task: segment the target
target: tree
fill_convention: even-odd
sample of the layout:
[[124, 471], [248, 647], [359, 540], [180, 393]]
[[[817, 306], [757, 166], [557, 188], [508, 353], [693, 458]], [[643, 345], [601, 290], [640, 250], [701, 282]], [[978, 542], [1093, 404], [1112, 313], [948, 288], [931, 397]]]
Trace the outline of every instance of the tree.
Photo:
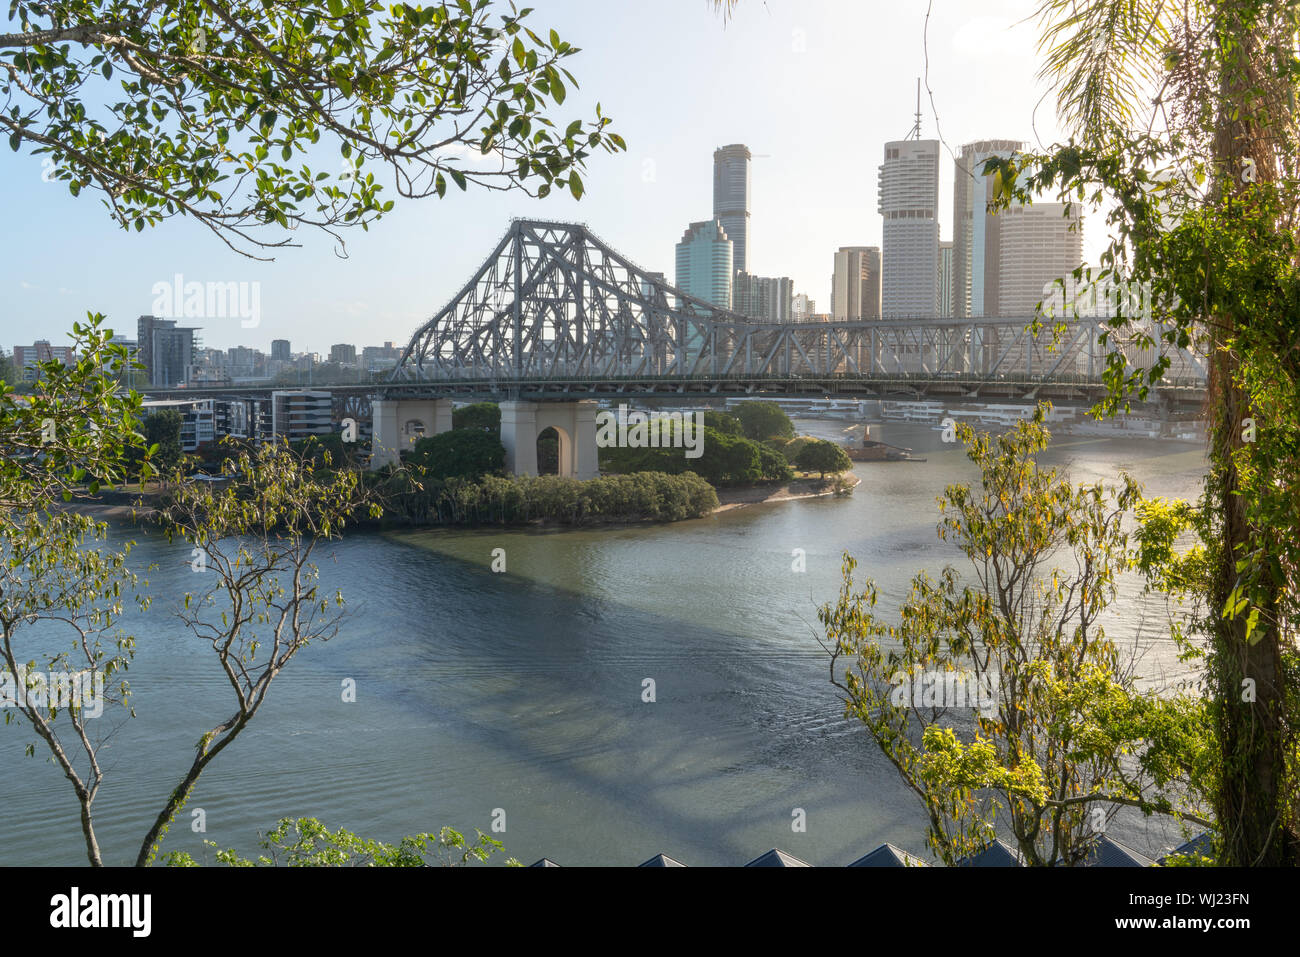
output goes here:
[[104, 328], [104, 316], [91, 314], [86, 323], [74, 323], [71, 339], [79, 361], [67, 367], [57, 360], [37, 364], [41, 381], [21, 402], [6, 388], [0, 390], [0, 521], [0, 534], [6, 530], [19, 509], [47, 510], [56, 500], [68, 501], [88, 476], [91, 493], [124, 477], [127, 451], [139, 447], [143, 438], [136, 431], [141, 400], [137, 393], [120, 394], [104, 369], [129, 360], [125, 347], [109, 345], [111, 330]]
[[1168, 367], [1167, 348], [1195, 346], [1205, 353], [1210, 367], [1211, 467], [1200, 506], [1207, 550], [1206, 613], [1196, 629], [1209, 640], [1213, 720], [1224, 771], [1215, 809], [1224, 840], [1223, 864], [1276, 865], [1300, 862], [1300, 665], [1295, 642], [1300, 626], [1300, 501], [1294, 493], [1300, 466], [1300, 352], [1293, 346], [1300, 334], [1297, 223], [1300, 212], [1300, 138], [1297, 134], [1296, 5], [1292, 0], [1201, 0], [1189, 4], [1050, 0], [1041, 6], [1047, 75], [1057, 86], [1059, 110], [1079, 139], [1042, 154], [989, 164], [1005, 203], [1055, 188], [1063, 198], [1109, 208], [1108, 223], [1115, 236], [1094, 279], [1144, 291], [1141, 315], [1119, 302], [1106, 337], [1128, 336], [1138, 346], [1160, 344], [1162, 353], [1149, 368], [1131, 364], [1118, 349], [1108, 357], [1109, 396], [1100, 413], [1127, 407], [1131, 395], [1144, 399]]
[[735, 416], [741, 424], [745, 436], [750, 439], [761, 442], [773, 436], [794, 437], [794, 425], [787, 415], [776, 403], [767, 401], [748, 401], [737, 405]]
[[839, 473], [851, 468], [852, 463], [844, 449], [837, 443], [825, 440], [813, 440], [800, 449], [795, 460], [796, 467], [803, 471], [817, 471], [823, 479], [828, 472]]
[[452, 419], [453, 429], [475, 428], [490, 432], [499, 436], [500, 432], [501, 414], [500, 407], [497, 403], [487, 402], [480, 402], [467, 405], [453, 410]]
[[505, 450], [498, 437], [477, 428], [452, 429], [452, 430], [420, 439], [406, 457], [407, 465], [418, 474], [433, 480], [444, 480], [456, 477], [478, 479], [484, 475], [498, 473], [504, 468]]
[[[239, 867], [262, 866], [332, 866], [363, 867], [460, 866], [486, 861], [504, 845], [478, 830], [476, 842], [471, 843], [460, 833], [446, 826], [438, 834], [424, 833], [405, 837], [396, 845], [362, 838], [344, 829], [332, 832], [316, 818], [284, 818], [258, 842], [267, 853], [258, 856], [255, 860], [241, 857], [232, 849], [218, 850], [215, 856], [218, 863]], [[187, 852], [171, 852], [166, 857], [168, 866], [198, 866], [198, 862]], [[513, 857], [506, 860], [506, 866], [522, 866]], [[218, 848], [216, 842], [204, 840], [208, 848]]]
[[[105, 548], [106, 525], [58, 507], [86, 484], [92, 494], [126, 476], [125, 460], [143, 441], [136, 431], [141, 399], [136, 393], [119, 394], [104, 370], [127, 360], [125, 348], [111, 345], [100, 315], [73, 326], [73, 349], [80, 358], [68, 367], [55, 360], [40, 364], [40, 382], [26, 401], [18, 402], [5, 386], [0, 388], [0, 609], [0, 696], [6, 700], [5, 722], [28, 726], [70, 783], [81, 808], [81, 828], [89, 862], [100, 863], [100, 851], [90, 811], [106, 773], [93, 751], [96, 739], [86, 721], [101, 716], [105, 704], [126, 704], [130, 691], [123, 677], [134, 648], [134, 639], [117, 628], [117, 621], [130, 597], [147, 609], [148, 599], [134, 594], [138, 579], [126, 566], [130, 547]], [[146, 454], [141, 470], [147, 477], [150, 465]], [[35, 740], [26, 751], [35, 754]]]
[[341, 432], [333, 431], [323, 434], [310, 436], [291, 444], [292, 450], [310, 461], [314, 467], [319, 469], [338, 468], [351, 468], [356, 466], [358, 453], [358, 443], [345, 441]]
[[[846, 553], [840, 599], [820, 609], [833, 683], [842, 692], [846, 715], [860, 720], [926, 811], [930, 845], [949, 866], [992, 842], [999, 829], [1009, 832], [1030, 865], [1074, 865], [1084, 862], [1117, 809], [1126, 806], [1206, 825], [1205, 807], [1217, 776], [1216, 756], [1205, 732], [1206, 705], [1192, 696], [1140, 693], [1132, 667], [1104, 632], [1104, 612], [1117, 596], [1117, 577], [1135, 564], [1124, 522], [1141, 499], [1139, 487], [1125, 475], [1120, 489], [1073, 484], [1035, 460], [1048, 443], [1044, 406], [997, 440], [962, 423], [958, 433], [981, 476], [978, 486], [950, 485], [940, 499], [939, 537], [954, 542], [968, 561], [965, 575], [948, 565], [936, 578], [918, 573], [895, 624], [878, 615], [875, 583], [854, 584], [855, 561]], [[1146, 556], [1154, 567], [1158, 534], [1150, 535]]]
[[229, 480], [217, 489], [210, 483], [188, 483], [175, 473], [175, 497], [161, 509], [168, 540], [180, 539], [190, 548], [191, 568], [200, 573], [197, 593], [187, 593], [176, 615], [201, 646], [208, 647], [234, 698], [230, 715], [198, 737], [193, 758], [144, 835], [135, 863], [140, 867], [152, 863], [159, 844], [209, 764], [249, 726], [265, 702], [272, 683], [303, 647], [334, 637], [343, 615], [343, 595], [322, 595], [312, 557], [320, 544], [338, 537], [347, 523], [362, 515], [379, 517], [382, 507], [354, 470], [318, 474], [312, 462], [280, 443], [268, 443], [223, 464], [223, 475]]
[[769, 481], [786, 481], [794, 478], [794, 470], [784, 455], [780, 452], [763, 445], [759, 446], [760, 466], [762, 478]]
[[149, 448], [157, 447], [153, 454], [155, 467], [160, 470], [171, 471], [179, 466], [183, 458], [181, 439], [183, 420], [181, 414], [173, 409], [164, 409], [149, 413], [145, 418], [143, 424], [144, 439]]
[[[173, 0], [68, 0], [56, 4], [13, 0], [9, 20], [18, 30], [0, 34], [0, 130], [15, 151], [25, 146], [49, 159], [52, 177], [67, 183], [70, 193], [99, 192], [119, 226], [139, 230], [177, 215], [196, 219], [233, 248], [249, 255], [293, 244], [280, 230], [306, 225], [322, 228], [341, 242], [340, 228], [373, 223], [392, 208], [371, 168], [378, 165], [403, 198], [444, 196], [450, 182], [459, 188], [520, 189], [540, 197], [559, 186], [580, 199], [584, 189], [580, 173], [592, 150], [626, 148], [597, 105], [595, 120], [565, 122], [556, 115], [575, 79], [562, 63], [580, 51], [551, 31], [529, 29], [527, 9], [498, 15], [492, 0], [464, 0], [427, 6], [366, 0], [224, 0], [197, 4]], [[99, 100], [102, 81], [116, 82], [121, 91], [114, 103]]]
[[713, 410], [704, 410], [703, 416], [704, 425], [721, 434], [730, 435], [743, 435], [744, 431], [740, 421], [736, 416], [729, 413]]
[[13, 384], [18, 377], [11, 357], [0, 347], [0, 382]]

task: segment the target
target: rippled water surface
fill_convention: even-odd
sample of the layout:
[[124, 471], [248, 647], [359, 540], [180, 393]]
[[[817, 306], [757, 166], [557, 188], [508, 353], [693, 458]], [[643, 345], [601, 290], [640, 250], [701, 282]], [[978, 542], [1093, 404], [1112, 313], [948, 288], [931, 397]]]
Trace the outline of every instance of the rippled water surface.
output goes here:
[[[816, 608], [838, 591], [840, 554], [847, 549], [880, 584], [884, 604], [899, 602], [913, 573], [960, 557], [935, 538], [935, 498], [946, 484], [974, 477], [960, 449], [940, 444], [938, 431], [890, 425], [882, 437], [928, 456], [928, 463], [857, 464], [863, 483], [851, 497], [754, 506], [676, 525], [587, 531], [435, 531], [353, 535], [331, 547], [321, 567], [326, 585], [343, 589], [351, 612], [339, 638], [305, 650], [278, 681], [256, 724], [206, 772], [189, 807], [206, 811], [207, 838], [252, 853], [258, 833], [283, 816], [311, 815], [369, 836], [389, 839], [446, 825], [489, 831], [494, 809], [505, 810], [507, 852], [527, 863], [545, 855], [563, 864], [634, 864], [662, 851], [689, 864], [740, 864], [776, 845], [814, 864], [844, 864], [885, 840], [924, 853], [923, 820], [897, 775], [842, 711], [816, 638]], [[125, 723], [108, 711], [97, 726], [116, 733], [103, 755], [110, 776], [97, 805], [100, 840], [111, 863], [129, 863], [160, 801], [177, 781], [201, 732], [229, 712], [228, 692], [212, 658], [167, 615], [191, 580], [188, 551], [131, 530], [139, 562], [160, 564], [148, 577], [156, 605], [147, 617], [131, 621], [140, 644], [130, 675], [137, 718]], [[68, 783], [49, 764], [21, 753], [31, 733], [14, 725], [0, 729], [0, 864], [59, 864], [85, 861]], [[1205, 465], [1199, 445], [1062, 436], [1051, 453], [1079, 482], [1113, 478], [1121, 467], [1132, 471], [1152, 494], [1193, 496]], [[1138, 644], [1143, 674], [1168, 677], [1180, 667], [1128, 584], [1115, 626]], [[1175, 836], [1131, 821], [1116, 836], [1153, 851]], [[176, 822], [165, 848], [202, 850], [187, 814]], [[800, 429], [833, 437], [842, 424], [809, 420]], [[506, 550], [506, 574], [489, 570], [494, 548]], [[357, 680], [357, 703], [340, 700], [345, 677]], [[791, 833], [793, 808], [807, 813], [807, 833]], [[806, 550], [807, 573], [791, 572], [792, 550]], [[656, 703], [641, 701], [645, 678], [655, 679]]]

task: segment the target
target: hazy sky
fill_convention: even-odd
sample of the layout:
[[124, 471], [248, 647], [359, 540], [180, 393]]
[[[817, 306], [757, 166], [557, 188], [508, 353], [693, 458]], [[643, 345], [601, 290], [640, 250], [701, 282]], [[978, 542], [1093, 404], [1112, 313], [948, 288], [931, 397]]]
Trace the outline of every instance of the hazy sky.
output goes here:
[[[181, 218], [139, 234], [114, 227], [94, 192], [73, 200], [63, 184], [42, 182], [41, 158], [0, 149], [0, 344], [7, 350], [41, 337], [62, 343], [72, 321], [90, 310], [106, 313], [116, 328], [134, 338], [136, 316], [151, 309], [154, 284], [182, 273], [186, 281], [260, 282], [261, 320], [257, 328], [242, 328], [239, 319], [198, 320], [207, 346], [249, 345], [268, 351], [272, 338], [288, 338], [294, 350], [326, 351], [332, 343], [404, 342], [468, 279], [516, 215], [579, 221], [646, 268], [672, 275], [674, 248], [689, 222], [711, 216], [712, 152], [717, 146], [741, 141], [754, 151], [749, 269], [761, 275], [787, 275], [828, 312], [833, 252], [840, 245], [879, 245], [882, 225], [876, 210], [876, 178], [884, 141], [905, 137], [913, 122], [916, 77], [924, 73], [925, 0], [745, 0], [727, 24], [701, 0], [534, 0], [529, 22], [537, 33], [551, 27], [583, 51], [565, 63], [582, 84], [558, 113], [564, 121], [589, 116], [597, 99], [628, 143], [627, 154], [595, 154], [584, 178], [588, 192], [580, 203], [565, 193], [537, 202], [521, 194], [461, 193], [402, 204], [367, 232], [348, 233], [348, 259], [339, 258], [328, 235], [299, 230], [303, 248], [280, 250], [274, 263], [256, 263], [229, 252], [209, 231]], [[1059, 138], [1053, 102], [1037, 79], [1035, 0], [934, 0], [929, 29], [930, 82], [943, 140], [953, 150], [971, 139], [1012, 138], [1047, 144]], [[942, 239], [951, 239], [952, 156], [943, 149], [939, 207]], [[923, 136], [936, 136], [935, 116], [924, 99]], [[1103, 237], [1085, 231], [1085, 252], [1092, 258]]]

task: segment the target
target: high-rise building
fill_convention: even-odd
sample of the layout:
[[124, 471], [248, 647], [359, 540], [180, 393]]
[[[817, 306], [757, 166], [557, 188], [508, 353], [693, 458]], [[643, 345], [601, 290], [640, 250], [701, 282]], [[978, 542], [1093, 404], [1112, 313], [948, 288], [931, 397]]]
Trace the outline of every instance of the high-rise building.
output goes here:
[[345, 344], [335, 344], [331, 346], [329, 357], [329, 362], [345, 365], [355, 365], [357, 362], [357, 351], [355, 345]]
[[734, 261], [733, 244], [719, 221], [709, 220], [690, 224], [676, 248], [676, 271], [675, 286], [680, 290], [723, 309], [731, 309], [734, 274]]
[[40, 374], [38, 363], [57, 361], [62, 365], [67, 366], [74, 364], [76, 360], [74, 347], [68, 346], [52, 346], [48, 340], [37, 340], [32, 346], [14, 346], [12, 361], [15, 375], [25, 381], [33, 381], [39, 378]]
[[1010, 158], [1025, 147], [1022, 142], [1010, 140], [982, 140], [963, 145], [955, 162], [953, 229], [953, 255], [951, 287], [952, 315], [958, 318], [992, 316], [997, 312], [999, 299], [998, 283], [1001, 272], [999, 260], [1001, 217], [988, 212], [988, 203], [993, 200], [994, 177], [983, 175], [984, 162], [993, 157]]
[[272, 341], [271, 346], [271, 359], [274, 361], [290, 361], [291, 358], [290, 341], [283, 339], [277, 339]]
[[792, 319], [795, 321], [807, 321], [809, 317], [816, 312], [816, 305], [814, 301], [805, 294], [801, 293], [794, 296], [792, 300]]
[[715, 150], [714, 159], [713, 218], [718, 221], [733, 244], [733, 270], [744, 271], [748, 269], [747, 249], [750, 212], [750, 162], [752, 154], [746, 145], [732, 144]]
[[1065, 203], [1045, 203], [1025, 206], [1015, 206], [1000, 212], [999, 258], [1000, 262], [998, 315], [1002, 317], [1027, 318], [1033, 316], [1037, 306], [1045, 297], [1045, 292], [1056, 279], [1069, 279], [1074, 269], [1082, 264], [1082, 238], [1080, 206], [1073, 203], [1068, 216]]
[[227, 349], [227, 368], [232, 378], [256, 378], [265, 374], [265, 365], [266, 357], [261, 351], [251, 347], [238, 346]]
[[953, 241], [940, 241], [939, 248], [939, 317], [948, 318], [953, 316]]
[[938, 310], [938, 263], [939, 229], [937, 218], [938, 190], [939, 140], [920, 140], [918, 119], [917, 138], [885, 143], [884, 163], [879, 167], [878, 210], [883, 218], [881, 313], [884, 318], [934, 317]]
[[791, 322], [794, 298], [791, 278], [785, 277], [780, 278], [755, 276], [740, 270], [736, 274], [733, 286], [732, 310], [744, 316], [779, 322]]
[[200, 347], [197, 335], [198, 327], [177, 327], [177, 320], [146, 315], [138, 317], [137, 328], [137, 339], [140, 361], [145, 367], [149, 384], [156, 386], [170, 386], [184, 384], [188, 381], [194, 362], [196, 349]]
[[881, 315], [881, 251], [878, 247], [852, 246], [840, 248], [835, 254], [832, 287], [831, 314], [838, 320], [880, 319]]

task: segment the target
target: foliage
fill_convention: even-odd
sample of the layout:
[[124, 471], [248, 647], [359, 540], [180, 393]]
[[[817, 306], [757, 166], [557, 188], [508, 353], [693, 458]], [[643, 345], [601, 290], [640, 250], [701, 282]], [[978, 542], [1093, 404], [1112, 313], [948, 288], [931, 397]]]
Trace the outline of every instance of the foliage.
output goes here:
[[[878, 615], [876, 584], [854, 585], [855, 560], [846, 555], [840, 599], [819, 611], [832, 664], [832, 681], [842, 692], [847, 715], [859, 719], [927, 811], [929, 842], [945, 863], [954, 864], [990, 843], [999, 829], [1008, 831], [1030, 865], [1078, 864], [1087, 858], [1098, 833], [1122, 805], [1205, 823], [1202, 808], [1217, 776], [1214, 750], [1205, 730], [1205, 704], [1195, 697], [1138, 692], [1134, 676], [1100, 622], [1117, 593], [1117, 576], [1134, 565], [1123, 521], [1141, 501], [1139, 488], [1125, 475], [1120, 489], [1072, 484], [1035, 460], [1048, 443], [1043, 405], [1033, 417], [997, 440], [962, 423], [957, 432], [981, 475], [979, 486], [950, 485], [940, 499], [940, 538], [954, 541], [970, 564], [966, 578], [949, 565], [935, 578], [918, 574], [894, 624]], [[966, 712], [974, 694], [980, 695], [978, 713]]]
[[641, 472], [662, 472], [670, 474], [693, 472], [715, 486], [723, 486], [790, 479], [793, 475], [784, 459], [758, 443], [738, 435], [721, 433], [705, 426], [700, 457], [687, 459], [684, 448], [656, 448], [606, 447], [599, 450], [600, 465], [603, 470], [625, 474]]
[[823, 479], [827, 473], [837, 473], [845, 471], [852, 467], [852, 463], [844, 449], [837, 443], [831, 441], [814, 439], [800, 449], [795, 460], [796, 467], [803, 471], [818, 471]]
[[738, 404], [734, 412], [735, 418], [740, 422], [744, 434], [747, 438], [757, 441], [762, 441], [774, 436], [794, 437], [794, 425], [777, 403], [766, 401], [747, 401]]
[[721, 434], [738, 436], [744, 434], [743, 428], [740, 421], [736, 416], [729, 413], [715, 410], [704, 410], [703, 415], [703, 421], [705, 426]]
[[151, 413], [145, 417], [142, 427], [146, 445], [157, 448], [153, 456], [156, 469], [169, 471], [178, 467], [182, 462], [183, 454], [181, 437], [183, 421], [181, 413], [173, 409], [163, 409]]
[[78, 801], [81, 830], [90, 864], [102, 863], [91, 811], [106, 774], [94, 751], [99, 737], [86, 722], [101, 717], [105, 704], [127, 704], [130, 696], [125, 674], [134, 651], [134, 639], [116, 626], [129, 597], [145, 609], [149, 601], [135, 593], [139, 578], [126, 567], [130, 545], [106, 548], [106, 526], [59, 507], [85, 482], [95, 494], [102, 484], [124, 477], [126, 454], [139, 450], [141, 437], [135, 430], [140, 402], [138, 394], [117, 395], [103, 370], [126, 356], [124, 348], [107, 345], [112, 331], [102, 328], [102, 317], [91, 315], [86, 324], [74, 324], [73, 339], [78, 360], [67, 367], [56, 361], [40, 364], [41, 380], [30, 396], [20, 400], [0, 386], [0, 606], [0, 693], [12, 707], [4, 708], [5, 724], [27, 725], [36, 738], [25, 751], [34, 757], [38, 741], [67, 779]]
[[453, 409], [452, 418], [453, 429], [479, 429], [490, 432], [499, 436], [500, 432], [501, 416], [500, 406], [496, 403], [488, 402], [480, 402]]
[[560, 440], [559, 433], [553, 428], [549, 428], [542, 431], [536, 441], [537, 471], [541, 475], [558, 474], [560, 470], [559, 455]]
[[181, 474], [170, 475], [174, 497], [162, 507], [161, 519], [168, 540], [181, 539], [190, 549], [200, 586], [196, 593], [187, 593], [177, 614], [186, 630], [213, 654], [234, 698], [232, 713], [200, 736], [191, 762], [144, 837], [136, 863], [141, 866], [149, 864], [176, 814], [183, 808], [205, 768], [242, 733], [263, 706], [272, 683], [298, 652], [313, 642], [330, 640], [337, 632], [343, 613], [341, 592], [328, 597], [318, 590], [318, 571], [311, 558], [319, 544], [339, 536], [347, 523], [364, 514], [376, 519], [382, 510], [373, 493], [353, 470], [318, 471], [312, 462], [280, 443], [267, 443], [254, 451], [244, 450], [224, 464], [222, 485], [186, 482]]
[[505, 450], [498, 437], [479, 428], [461, 428], [421, 438], [406, 456], [406, 465], [422, 476], [436, 481], [458, 477], [472, 479], [499, 472], [504, 468]]
[[[341, 432], [333, 431], [325, 434], [315, 435], [293, 442], [290, 446], [294, 453], [306, 459], [316, 468], [355, 468], [358, 462], [358, 443], [345, 441]], [[218, 462], [231, 457], [237, 457], [236, 445], [231, 445], [226, 455], [219, 457]], [[256, 446], [247, 445], [250, 449]]]
[[[219, 863], [234, 867], [275, 866], [298, 867], [304, 866], [389, 867], [457, 866], [485, 862], [504, 847], [500, 842], [477, 830], [477, 841], [471, 843], [460, 833], [446, 826], [439, 833], [424, 833], [403, 837], [396, 845], [362, 838], [344, 829], [332, 832], [316, 818], [282, 818], [269, 833], [259, 839], [259, 844], [267, 853], [252, 859], [241, 857], [234, 849], [218, 850], [215, 856]], [[171, 866], [200, 866], [188, 852], [176, 851], [165, 855], [165, 863]], [[506, 861], [507, 866], [521, 866], [517, 860], [511, 858]], [[219, 848], [216, 842], [205, 840], [204, 844], [213, 849]]]
[[706, 515], [719, 505], [713, 487], [693, 473], [673, 475], [657, 472], [641, 472], [631, 475], [615, 475], [583, 480], [554, 476], [508, 476], [488, 475], [476, 482], [456, 477], [445, 482], [430, 480], [418, 484], [406, 473], [397, 473], [386, 481], [386, 515], [419, 524], [477, 525], [482, 524], [518, 524], [544, 519], [575, 526], [604, 521], [674, 521]]
[[139, 448], [143, 438], [136, 431], [141, 401], [137, 393], [117, 394], [114, 382], [102, 372], [110, 364], [129, 361], [125, 347], [108, 345], [113, 331], [104, 327], [104, 317], [92, 313], [86, 323], [74, 323], [71, 339], [79, 360], [67, 367], [56, 360], [39, 364], [41, 380], [34, 392], [19, 398], [6, 389], [0, 391], [0, 524], [9, 508], [44, 508], [57, 499], [70, 500], [84, 481], [94, 495], [102, 484], [109, 485], [125, 477], [127, 450]]
[[795, 477], [794, 469], [786, 458], [784, 454], [765, 445], [760, 445], [758, 449], [760, 474], [765, 481], [788, 481]]
[[[1079, 139], [1044, 152], [989, 164], [1003, 205], [1054, 191], [1062, 198], [1104, 210], [1112, 238], [1095, 275], [1074, 276], [1141, 292], [1141, 297], [1121, 296], [1108, 323], [1107, 397], [1096, 411], [1111, 414], [1160, 385], [1170, 347], [1192, 347], [1205, 356], [1210, 371], [1210, 475], [1194, 514], [1202, 547], [1194, 565], [1173, 573], [1172, 586], [1199, 584], [1204, 611], [1192, 630], [1209, 642], [1211, 717], [1223, 763], [1222, 787], [1215, 801], [1227, 865], [1293, 864], [1300, 860], [1300, 541], [1300, 439], [1300, 241], [1300, 116], [1296, 113], [1298, 5], [1292, 0], [1206, 0], [1180, 5], [1048, 0], [1042, 7], [1045, 74], [1057, 87], [1059, 108]], [[1129, 360], [1155, 345], [1151, 364]], [[1158, 94], [1145, 111], [1139, 88]]]
[[597, 104], [595, 120], [564, 122], [556, 113], [577, 81], [562, 64], [579, 51], [554, 32], [528, 28], [528, 9], [499, 14], [491, 0], [467, 0], [429, 5], [358, 0], [231, 0], [199, 4], [170, 0], [66, 0], [57, 4], [12, 0], [9, 20], [17, 32], [0, 33], [0, 130], [15, 151], [25, 146], [50, 160], [53, 179], [67, 183], [71, 195], [96, 190], [120, 226], [139, 230], [178, 215], [196, 219], [239, 252], [289, 245], [289, 238], [264, 237], [267, 230], [314, 226], [332, 233], [351, 224], [366, 227], [391, 209], [372, 166], [404, 197], [444, 196], [450, 182], [459, 188], [522, 189], [540, 198], [558, 186], [580, 199], [585, 188], [579, 173], [593, 149], [625, 149]]

